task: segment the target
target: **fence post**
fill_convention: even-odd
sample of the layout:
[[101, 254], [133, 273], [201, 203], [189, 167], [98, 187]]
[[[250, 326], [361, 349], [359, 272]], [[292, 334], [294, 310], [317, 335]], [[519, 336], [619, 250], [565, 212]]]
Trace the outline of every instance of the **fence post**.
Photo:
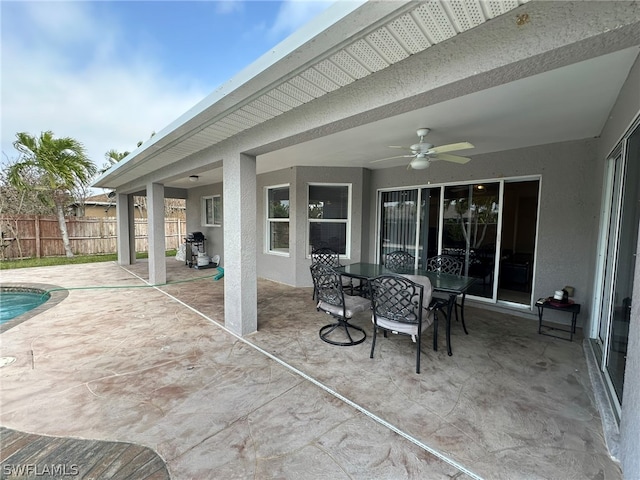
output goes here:
[[36, 258], [41, 258], [41, 249], [40, 228], [40, 216], [36, 215], [34, 220], [35, 224], [35, 240], [36, 254]]

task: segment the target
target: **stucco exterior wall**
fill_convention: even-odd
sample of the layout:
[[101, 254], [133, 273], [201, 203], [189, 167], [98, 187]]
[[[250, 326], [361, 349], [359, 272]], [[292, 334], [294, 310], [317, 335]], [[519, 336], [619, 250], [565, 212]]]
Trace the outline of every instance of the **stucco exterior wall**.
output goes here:
[[606, 157], [619, 142], [621, 138], [628, 129], [640, 111], [640, 56], [634, 64], [625, 82], [613, 107], [606, 123], [603, 128], [598, 147], [598, 158], [604, 160]]
[[[625, 478], [640, 478], [640, 456], [638, 450], [640, 443], [640, 300], [640, 262], [636, 260], [631, 320], [627, 349], [627, 355], [624, 384], [624, 393], [621, 418], [620, 439], [619, 451]], [[636, 251], [640, 253], [640, 236]]]
[[[404, 167], [372, 171], [369, 203], [373, 206], [377, 202], [377, 189], [424, 185], [430, 184], [434, 186], [451, 182], [470, 182], [509, 177], [528, 177], [539, 176], [541, 183], [538, 234], [534, 283], [534, 299], [552, 294], [556, 290], [566, 285], [575, 286], [575, 300], [582, 304], [579, 322], [589, 317], [593, 297], [594, 247], [597, 237], [601, 189], [601, 182], [594, 178], [593, 171], [599, 166], [596, 157], [596, 139], [561, 143], [475, 156], [467, 165], [453, 165], [435, 161], [428, 169], [420, 171], [408, 170]], [[370, 227], [368, 238], [371, 242], [375, 241], [376, 210], [372, 206], [369, 219]], [[369, 261], [375, 261], [375, 243], [367, 247]], [[566, 322], [566, 318], [558, 314], [557, 321]]]
[[[369, 197], [365, 193], [367, 186], [365, 181], [366, 173], [360, 168], [293, 167], [291, 168], [259, 175], [257, 181], [257, 234], [258, 238], [257, 255], [257, 264], [258, 276], [290, 285], [300, 287], [312, 285], [309, 269], [310, 261], [308, 254], [307, 204], [308, 200], [307, 187], [309, 183], [351, 184], [351, 215], [350, 258], [343, 258], [345, 262], [359, 261], [361, 257], [363, 211], [368, 217], [368, 205], [362, 202]], [[290, 185], [290, 247], [289, 256], [266, 253], [266, 187], [286, 184]]]

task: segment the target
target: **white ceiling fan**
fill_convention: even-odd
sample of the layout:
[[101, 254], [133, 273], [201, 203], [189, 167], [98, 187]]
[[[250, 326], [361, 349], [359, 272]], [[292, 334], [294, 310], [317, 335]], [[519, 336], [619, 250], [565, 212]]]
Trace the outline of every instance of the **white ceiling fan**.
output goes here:
[[417, 134], [420, 139], [419, 143], [414, 144], [409, 147], [399, 146], [390, 146], [390, 148], [397, 148], [410, 150], [411, 154], [389, 157], [372, 161], [371, 163], [375, 163], [397, 158], [413, 158], [407, 167], [418, 170], [427, 168], [431, 161], [442, 160], [462, 164], [469, 162], [471, 158], [446, 153], [473, 148], [475, 146], [468, 142], [462, 142], [438, 146], [437, 147], [424, 141], [424, 137], [429, 133], [430, 129], [426, 128], [417, 129]]

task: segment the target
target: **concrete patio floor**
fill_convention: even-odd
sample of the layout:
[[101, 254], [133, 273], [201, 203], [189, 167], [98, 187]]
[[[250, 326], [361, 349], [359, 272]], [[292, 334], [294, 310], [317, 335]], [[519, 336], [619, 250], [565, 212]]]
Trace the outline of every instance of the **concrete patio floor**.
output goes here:
[[169, 257], [167, 264], [168, 285], [156, 288], [146, 285], [147, 265], [144, 261], [126, 268], [109, 263], [1, 271], [1, 283], [42, 283], [63, 286], [68, 295], [55, 305], [0, 334], [1, 356], [17, 359], [1, 368], [0, 425], [31, 434], [132, 443], [151, 448], [164, 460], [172, 479], [257, 478], [406, 479], [622, 479], [619, 467], [608, 455], [580, 339], [569, 342], [537, 334], [537, 322], [476, 308], [467, 308], [468, 336], [455, 324], [452, 330], [453, 357], [447, 357], [443, 334], [437, 352], [433, 352], [431, 328], [423, 337], [421, 374], [415, 375], [415, 347], [407, 337], [379, 337], [374, 359], [369, 358], [372, 334], [370, 319], [366, 313], [353, 319], [369, 333], [365, 343], [351, 347], [336, 347], [321, 341], [317, 331], [331, 319], [315, 310], [310, 288], [294, 288], [264, 280], [258, 282], [258, 331], [240, 340], [223, 328], [223, 282], [212, 280], [216, 271], [191, 269]]

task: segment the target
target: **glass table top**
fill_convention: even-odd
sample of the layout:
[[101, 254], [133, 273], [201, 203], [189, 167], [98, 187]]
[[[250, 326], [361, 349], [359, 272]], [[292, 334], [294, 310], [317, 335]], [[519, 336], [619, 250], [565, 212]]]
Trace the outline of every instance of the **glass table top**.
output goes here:
[[338, 268], [344, 275], [359, 278], [371, 278], [385, 274], [399, 274], [418, 275], [427, 277], [431, 281], [432, 287], [435, 291], [455, 293], [459, 294], [465, 292], [474, 282], [476, 278], [436, 272], [419, 269], [408, 269], [400, 271], [395, 270], [391, 270], [380, 264], [364, 263], [353, 263], [355, 264], [344, 265]]

